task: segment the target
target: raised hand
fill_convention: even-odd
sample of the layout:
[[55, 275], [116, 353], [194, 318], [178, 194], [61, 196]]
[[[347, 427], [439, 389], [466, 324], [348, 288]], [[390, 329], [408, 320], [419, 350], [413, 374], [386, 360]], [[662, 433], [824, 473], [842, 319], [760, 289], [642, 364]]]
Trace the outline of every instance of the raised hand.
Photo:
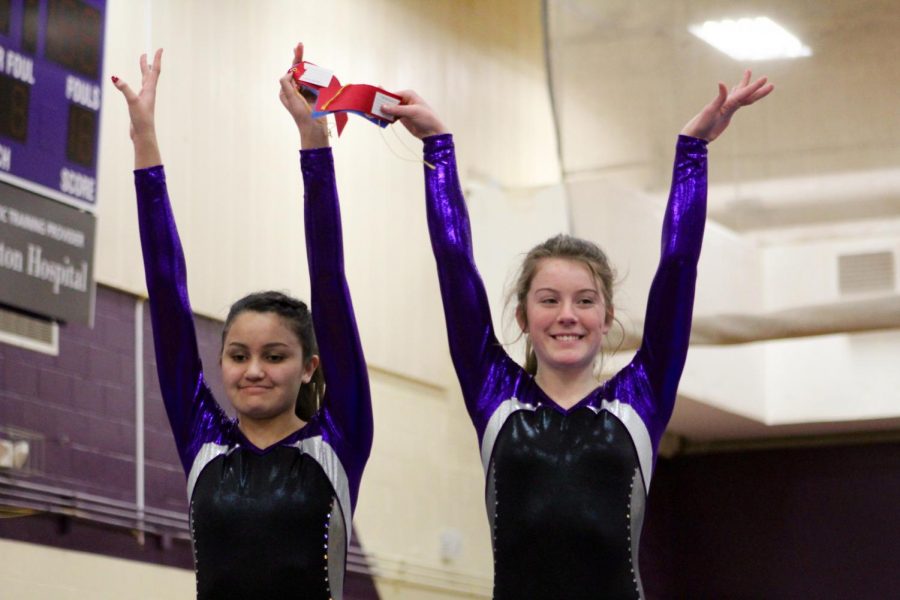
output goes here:
[[767, 82], [767, 78], [763, 77], [751, 83], [751, 72], [748, 68], [744, 73], [743, 79], [729, 91], [723, 82], [718, 83], [719, 91], [717, 97], [705, 107], [687, 123], [681, 132], [682, 134], [702, 139], [711, 142], [717, 138], [727, 128], [734, 113], [740, 108], [751, 104], [765, 97], [774, 89], [774, 85]]
[[155, 122], [155, 104], [157, 83], [161, 72], [161, 63], [162, 49], [158, 49], [154, 56], [152, 65], [148, 64], [147, 55], [143, 53], [140, 58], [140, 66], [142, 78], [140, 91], [136, 94], [125, 81], [113, 75], [112, 80], [114, 85], [125, 97], [128, 107], [130, 119], [130, 133], [135, 149], [135, 168], [144, 168], [161, 164], [161, 160], [156, 137]]
[[400, 121], [412, 135], [420, 139], [430, 136], [449, 132], [429, 105], [412, 90], [404, 90], [396, 93], [403, 98], [401, 104], [385, 104], [380, 109], [386, 114], [397, 117]]
[[[329, 145], [327, 122], [325, 117], [313, 118], [312, 113], [312, 107], [293, 77], [292, 73], [288, 72], [280, 80], [280, 87], [279, 98], [294, 120], [298, 128], [301, 138], [301, 148], [306, 149], [325, 147]], [[303, 43], [298, 43], [294, 50], [292, 65], [303, 61]]]

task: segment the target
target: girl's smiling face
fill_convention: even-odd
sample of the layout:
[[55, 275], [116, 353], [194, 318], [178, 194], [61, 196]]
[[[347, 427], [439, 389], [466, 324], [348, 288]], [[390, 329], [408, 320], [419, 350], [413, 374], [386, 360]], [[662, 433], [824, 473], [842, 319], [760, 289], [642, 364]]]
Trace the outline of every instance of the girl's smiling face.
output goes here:
[[524, 312], [518, 310], [517, 319], [524, 332], [529, 335], [537, 360], [539, 372], [546, 369], [567, 372], [573, 376], [583, 375], [584, 370], [593, 370], [594, 360], [601, 349], [603, 337], [608, 331], [611, 323], [611, 314], [607, 309], [599, 282], [587, 265], [578, 260], [559, 258], [546, 258], [540, 260], [527, 295]]
[[298, 337], [277, 314], [270, 312], [257, 312], [248, 310], [241, 313], [234, 318], [229, 328], [224, 342], [221, 360], [222, 375], [227, 395], [241, 418], [257, 420], [269, 420], [294, 411], [301, 385], [309, 381], [318, 364], [318, 357], [306, 358]]

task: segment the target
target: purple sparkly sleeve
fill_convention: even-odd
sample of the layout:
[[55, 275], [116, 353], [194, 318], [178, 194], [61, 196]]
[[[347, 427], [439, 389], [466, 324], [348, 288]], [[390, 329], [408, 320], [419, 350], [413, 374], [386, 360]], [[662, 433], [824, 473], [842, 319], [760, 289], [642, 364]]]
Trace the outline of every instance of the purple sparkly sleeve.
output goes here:
[[673, 411], [677, 389], [686, 359], [690, 335], [697, 270], [706, 218], [707, 172], [707, 143], [703, 140], [680, 135], [677, 144], [671, 189], [663, 225], [660, 263], [650, 288], [644, 325], [642, 343], [633, 362], [624, 371], [642, 371], [641, 380], [650, 387], [647, 394], [623, 394], [623, 398], [631, 396], [631, 403], [646, 424], [655, 450]]
[[457, 171], [452, 134], [430, 136], [424, 140], [424, 158], [436, 168], [425, 167], [426, 199], [427, 219], [433, 251], [436, 261], [452, 360], [460, 383], [468, 411], [481, 438], [488, 417], [505, 398], [492, 394], [482, 393], [485, 387], [498, 388], [491, 382], [504, 378], [503, 364], [509, 359], [497, 340], [493, 327], [488, 299], [483, 282], [474, 261], [470, 222]]
[[344, 269], [341, 218], [331, 148], [301, 150], [301, 164], [305, 194], [305, 231], [311, 286], [313, 320], [326, 387], [326, 392], [318, 418], [326, 441], [333, 447], [348, 475], [352, 503], [355, 507], [361, 476], [372, 446], [373, 420], [368, 376]]
[[134, 171], [140, 235], [149, 300], [157, 369], [163, 399], [183, 468], [187, 474], [202, 443], [220, 439], [230, 422], [213, 399], [204, 380], [198, 351], [195, 327], [187, 291], [186, 266], [167, 191], [165, 173], [162, 165]]

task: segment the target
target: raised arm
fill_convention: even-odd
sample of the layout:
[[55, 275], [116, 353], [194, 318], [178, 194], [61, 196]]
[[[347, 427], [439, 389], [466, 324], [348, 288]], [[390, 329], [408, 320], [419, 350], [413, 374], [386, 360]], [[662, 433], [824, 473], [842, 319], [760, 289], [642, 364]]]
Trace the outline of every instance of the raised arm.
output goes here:
[[140, 66], [142, 77], [141, 88], [136, 95], [126, 82], [115, 76], [112, 77], [113, 84], [123, 94], [128, 106], [130, 121], [130, 136], [134, 145], [135, 161], [135, 170], [157, 166], [161, 166], [162, 162], [155, 129], [155, 101], [157, 84], [161, 69], [162, 49], [158, 49], [155, 54], [152, 65], [148, 63], [146, 54], [142, 54], [140, 58]]
[[384, 105], [382, 110], [399, 118], [401, 123], [415, 136], [424, 141], [424, 152], [427, 219], [433, 252], [436, 260], [451, 355], [469, 413], [478, 426], [480, 417], [491, 414], [493, 407], [478, 405], [485, 377], [492, 364], [505, 355], [495, 336], [488, 299], [483, 282], [474, 261], [470, 222], [458, 175], [452, 136], [434, 112], [414, 91], [399, 91], [404, 100], [399, 106]]
[[[323, 428], [330, 433], [330, 442], [339, 456], [351, 480], [358, 482], [371, 448], [373, 424], [368, 376], [344, 269], [341, 217], [334, 168], [325, 119], [313, 119], [309, 105], [289, 74], [282, 78], [280, 98], [297, 125], [301, 140], [301, 166], [304, 184], [304, 207], [306, 243], [311, 285], [313, 321], [326, 383], [326, 392], [320, 416]], [[302, 60], [302, 44], [295, 50], [294, 63]], [[356, 489], [354, 485], [352, 498], [355, 505]]]
[[188, 298], [185, 261], [167, 192], [166, 182], [157, 141], [154, 118], [156, 88], [161, 68], [162, 50], [157, 50], [151, 66], [144, 54], [140, 60], [142, 82], [140, 92], [135, 94], [123, 80], [113, 77], [114, 84], [127, 101], [131, 123], [131, 134], [135, 155], [135, 178], [140, 236], [150, 308], [158, 375], [165, 405], [183, 467], [188, 472], [198, 447], [200, 429], [203, 424], [209, 426], [223, 417], [217, 406], [210, 409], [215, 418], [209, 418], [197, 405], [200, 389], [205, 390], [192, 312]]
[[663, 225], [661, 255], [659, 266], [650, 289], [641, 345], [634, 364], [644, 367], [653, 393], [652, 401], [645, 406], [635, 407], [648, 425], [653, 442], [657, 443], [671, 415], [680, 378], [686, 358], [690, 335], [697, 270], [706, 217], [707, 183], [707, 143], [717, 138], [727, 127], [733, 115], [740, 107], [749, 105], [769, 94], [773, 88], [764, 77], [751, 84], [749, 69], [741, 81], [730, 91], [720, 82], [718, 96], [700, 111], [683, 129], [677, 143], [671, 188]]

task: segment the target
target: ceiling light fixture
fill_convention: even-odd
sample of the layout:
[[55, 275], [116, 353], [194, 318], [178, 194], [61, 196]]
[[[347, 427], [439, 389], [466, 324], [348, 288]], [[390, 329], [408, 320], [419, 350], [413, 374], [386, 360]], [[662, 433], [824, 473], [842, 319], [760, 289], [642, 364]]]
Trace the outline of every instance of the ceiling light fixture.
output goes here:
[[769, 18], [764, 16], [754, 18], [726, 19], [719, 21], [707, 21], [700, 25], [693, 25], [688, 28], [690, 32], [724, 53], [737, 60], [744, 61], [756, 61], [805, 57], [813, 55], [811, 49], [803, 44], [797, 37]]

